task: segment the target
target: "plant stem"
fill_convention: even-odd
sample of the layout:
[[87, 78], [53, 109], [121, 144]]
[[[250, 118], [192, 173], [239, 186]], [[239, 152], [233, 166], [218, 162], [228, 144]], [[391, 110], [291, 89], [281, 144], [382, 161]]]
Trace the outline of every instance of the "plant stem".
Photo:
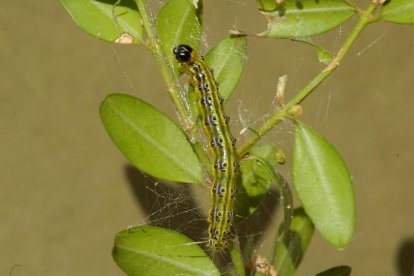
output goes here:
[[142, 22], [148, 37], [148, 40], [146, 44], [147, 49], [152, 53], [160, 68], [160, 71], [165, 82], [167, 86], [167, 90], [175, 105], [179, 115], [180, 121], [183, 125], [185, 130], [192, 129], [194, 128], [194, 124], [191, 118], [191, 114], [189, 110], [182, 99], [175, 77], [169, 65], [164, 53], [161, 47], [161, 44], [153, 29], [153, 25], [148, 15], [148, 10], [143, 0], [135, 0], [140, 14], [142, 19]]
[[229, 248], [230, 254], [235, 270], [237, 276], [245, 276], [245, 268], [243, 258], [241, 253], [240, 246], [238, 238], [237, 238], [231, 242]]
[[281, 109], [272, 116], [261, 126], [256, 131], [257, 133], [249, 138], [243, 146], [239, 148], [238, 153], [240, 158], [244, 156], [252, 146], [268, 132], [285, 117], [289, 115], [288, 112], [293, 106], [298, 104], [314, 91], [327, 77], [331, 75], [334, 70], [339, 66], [345, 55], [367, 24], [371, 23], [370, 19], [373, 12], [377, 7], [377, 4], [371, 3], [367, 10], [361, 13], [358, 21], [355, 27], [345, 41], [342, 47], [330, 64], [313, 79], [292, 99]]

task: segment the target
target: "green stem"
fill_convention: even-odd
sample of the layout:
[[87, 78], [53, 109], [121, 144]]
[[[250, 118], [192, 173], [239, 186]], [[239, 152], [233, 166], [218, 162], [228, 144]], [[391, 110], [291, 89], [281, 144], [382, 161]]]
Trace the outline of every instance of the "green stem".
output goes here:
[[175, 105], [177, 109], [179, 115], [180, 121], [183, 125], [185, 130], [194, 129], [194, 124], [191, 118], [191, 114], [189, 110], [185, 104], [181, 96], [176, 79], [169, 65], [161, 46], [161, 44], [153, 29], [153, 25], [148, 15], [148, 10], [143, 0], [135, 0], [148, 38], [146, 45], [147, 49], [152, 53], [160, 68], [161, 74], [167, 86], [167, 90]]
[[240, 248], [240, 246], [238, 238], [237, 238], [231, 242], [230, 243], [229, 250], [233, 265], [237, 276], [245, 276], [245, 267], [243, 259]]
[[328, 66], [313, 79], [292, 99], [281, 109], [271, 117], [261, 126], [257, 130], [257, 134], [250, 137], [244, 145], [238, 149], [238, 153], [240, 157], [244, 156], [252, 146], [268, 132], [285, 117], [289, 115], [288, 113], [291, 108], [302, 101], [312, 92], [337, 68], [347, 52], [366, 26], [371, 22], [371, 18], [373, 11], [377, 8], [378, 4], [371, 3], [367, 10], [361, 13], [358, 21], [355, 27], [345, 41], [342, 47], [336, 56]]

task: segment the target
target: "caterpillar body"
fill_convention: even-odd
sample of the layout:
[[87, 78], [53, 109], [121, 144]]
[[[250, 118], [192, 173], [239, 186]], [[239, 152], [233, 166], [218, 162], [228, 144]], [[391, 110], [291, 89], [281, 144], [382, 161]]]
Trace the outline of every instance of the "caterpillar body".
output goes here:
[[190, 83], [194, 86], [197, 102], [197, 106], [202, 120], [203, 130], [208, 140], [208, 148], [212, 158], [211, 174], [213, 179], [210, 194], [212, 205], [208, 215], [209, 227], [208, 231], [209, 235], [208, 245], [216, 252], [224, 250], [233, 236], [232, 226], [235, 213], [233, 205], [236, 189], [236, 184], [239, 172], [237, 156], [235, 148], [235, 140], [231, 135], [228, 123], [230, 119], [223, 113], [223, 100], [218, 91], [218, 86], [214, 78], [213, 73], [208, 67], [201, 56], [200, 56], [188, 45], [182, 44], [174, 48], [173, 52], [183, 71], [187, 73], [191, 78]]

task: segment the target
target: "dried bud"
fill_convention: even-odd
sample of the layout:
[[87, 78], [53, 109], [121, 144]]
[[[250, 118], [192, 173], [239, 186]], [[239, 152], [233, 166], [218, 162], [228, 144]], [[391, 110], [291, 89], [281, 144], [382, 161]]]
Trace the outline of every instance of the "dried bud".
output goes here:
[[277, 106], [282, 107], [284, 106], [284, 93], [286, 85], [287, 80], [287, 76], [285, 75], [281, 77], [279, 77], [279, 78], [277, 86], [276, 95], [275, 97]]

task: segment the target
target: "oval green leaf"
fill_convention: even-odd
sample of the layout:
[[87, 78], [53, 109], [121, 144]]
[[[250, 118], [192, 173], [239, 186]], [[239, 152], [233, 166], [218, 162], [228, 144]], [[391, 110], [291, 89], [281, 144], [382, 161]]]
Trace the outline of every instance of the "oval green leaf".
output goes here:
[[115, 261], [120, 268], [128, 275], [146, 275], [150, 276], [167, 275], [221, 275], [216, 267], [205, 252], [189, 238], [177, 232], [171, 230], [150, 226], [140, 226], [126, 229], [118, 233], [115, 238], [115, 242], [112, 254]]
[[296, 122], [296, 127], [292, 171], [292, 179], [298, 196], [303, 205], [305, 210], [318, 230], [321, 234], [323, 238], [338, 248], [344, 248], [352, 238], [354, 233], [355, 223], [355, 203], [354, 192], [350, 175], [343, 160], [339, 154], [329, 142], [320, 134], [314, 130], [300, 122]]
[[137, 98], [131, 96], [120, 94], [112, 94], [107, 96], [100, 106], [100, 112], [101, 118], [106, 129], [113, 141], [129, 161], [139, 169], [146, 173], [155, 177], [176, 182], [195, 183], [203, 183], [203, 178], [200, 163], [192, 147], [183, 131], [170, 119], [165, 115], [149, 104]]
[[294, 38], [311, 36], [326, 32], [340, 25], [344, 22], [356, 12], [356, 8], [344, 0], [322, 0], [324, 1], [306, 0], [299, 1], [293, 0], [288, 0], [282, 5], [280, 5], [276, 11], [270, 13], [266, 12], [265, 15], [271, 19], [268, 25], [268, 30], [258, 36], [277, 38]]
[[387, 21], [394, 23], [407, 24], [414, 24], [414, 1], [410, 0], [390, 0], [385, 3], [380, 12], [380, 19]]
[[278, 274], [287, 276], [294, 275], [302, 260], [310, 243], [314, 231], [314, 227], [311, 221], [301, 207], [294, 210], [290, 226], [289, 240], [285, 239], [286, 235], [284, 233], [285, 226], [283, 222], [279, 228], [278, 235], [274, 248], [273, 259], [273, 265]]
[[156, 21], [157, 31], [160, 41], [169, 64], [173, 64], [176, 75], [179, 75], [177, 64], [174, 59], [172, 54], [173, 48], [180, 44], [185, 44], [189, 45], [194, 49], [198, 49], [200, 42], [202, 26], [202, 1], [194, 0], [196, 1], [186, 0], [171, 0], [163, 6], [158, 15]]
[[112, 42], [126, 43], [122, 38], [126, 36], [127, 37], [132, 38], [132, 42], [128, 39], [128, 43], [133, 43], [140, 44], [143, 40], [143, 27], [141, 23], [141, 18], [134, 0], [123, 0], [119, 5], [115, 6], [107, 1], [87, 0], [60, 0], [60, 1], [77, 25], [84, 30], [93, 36], [105, 41]]
[[214, 71], [215, 80], [218, 82], [220, 94], [225, 100], [228, 99], [236, 86], [240, 78], [246, 61], [247, 41], [246, 37], [243, 35], [229, 35], [208, 52], [205, 56], [205, 61]]

